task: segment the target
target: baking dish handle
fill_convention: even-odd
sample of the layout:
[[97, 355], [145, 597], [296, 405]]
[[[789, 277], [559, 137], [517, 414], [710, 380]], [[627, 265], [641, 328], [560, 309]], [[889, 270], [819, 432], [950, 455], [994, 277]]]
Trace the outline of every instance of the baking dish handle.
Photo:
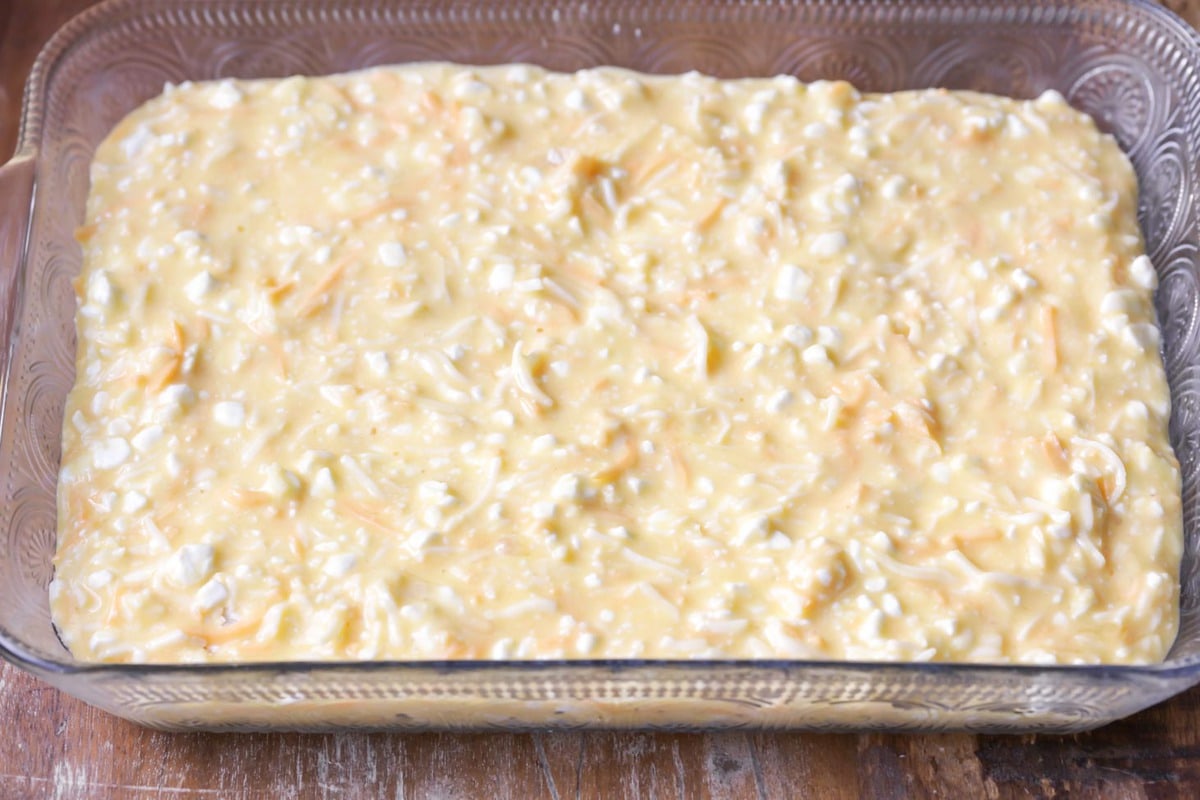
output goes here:
[[12, 328], [19, 276], [23, 266], [33, 202], [35, 159], [32, 154], [19, 154], [0, 168], [0, 375], [5, 373], [12, 340]]

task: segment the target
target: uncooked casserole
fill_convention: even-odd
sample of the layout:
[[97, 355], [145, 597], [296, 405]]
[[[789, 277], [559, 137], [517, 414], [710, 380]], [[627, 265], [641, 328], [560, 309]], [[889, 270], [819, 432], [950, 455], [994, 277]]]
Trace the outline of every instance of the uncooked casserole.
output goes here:
[[1115, 142], [1053, 92], [1031, 101], [935, 90], [868, 96], [841, 82], [642, 75], [609, 67], [565, 75], [521, 65], [479, 68], [430, 63], [334, 76], [174, 85], [123, 120], [95, 153], [79, 281], [77, 377], [65, 414], [52, 611], [62, 638], [80, 660], [166, 662], [349, 659], [759, 658], [1048, 663], [1159, 662], [1176, 636], [1182, 539], [1178, 468], [1167, 438], [1169, 401], [1152, 298], [1157, 279], [1136, 226], [1136, 176]]

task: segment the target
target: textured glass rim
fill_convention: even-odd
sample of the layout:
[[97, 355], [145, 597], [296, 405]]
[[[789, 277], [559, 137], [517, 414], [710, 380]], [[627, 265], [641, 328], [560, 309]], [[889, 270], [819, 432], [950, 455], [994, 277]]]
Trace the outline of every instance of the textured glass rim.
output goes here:
[[[32, 654], [7, 630], [0, 626], [0, 657], [31, 672], [48, 676], [87, 676], [120, 678], [185, 676], [191, 678], [269, 673], [278, 678], [321, 672], [354, 672], [362, 675], [420, 673], [464, 674], [505, 672], [556, 673], [604, 670], [614, 674], [663, 671], [715, 673], [736, 670], [792, 673], [832, 669], [855, 673], [898, 672], [915, 678], [983, 673], [1033, 677], [1046, 674], [1102, 681], [1140, 677], [1200, 681], [1200, 655], [1143, 665], [1040, 665], [1000, 663], [763, 659], [346, 660], [258, 661], [227, 663], [116, 664], [65, 660]], [[912, 2], [886, 0], [692, 0], [712, 22], [752, 9], [794, 24], [821, 24], [835, 10], [843, 14], [847, 9], [881, 27], [893, 22], [961, 25], [969, 14], [972, 26], [992, 23], [1031, 26], [1046, 22], [1112, 25], [1112, 0], [1099, 9], [1095, 0], [1010, 0], [999, 9], [989, 0], [929, 0], [916, 7]], [[31, 158], [37, 166], [37, 144], [41, 137], [46, 91], [60, 60], [104, 23], [132, 15], [149, 29], [205, 20], [219, 14], [232, 0], [193, 0], [187, 5], [160, 6], [152, 0], [103, 0], [69, 20], [40, 50], [25, 86], [16, 149], [10, 164]], [[319, 15], [363, 25], [393, 25], [416, 19], [426, 24], [440, 20], [450, 26], [481, 17], [492, 23], [518, 25], [527, 20], [598, 21], [597, 6], [549, 0], [519, 0], [489, 6], [484, 0], [391, 0], [378, 4], [365, 0], [324, 0], [299, 12], [313, 21]], [[1164, 6], [1151, 0], [1114, 0], [1151, 17], [1192, 42], [1193, 50], [1200, 57], [1200, 33]], [[665, 5], [601, 6], [603, 13], [619, 15], [623, 24], [677, 19], [677, 9]], [[272, 32], [295, 22], [298, 8], [265, 0], [249, 0], [260, 6], [253, 26]], [[12, 359], [7, 358], [0, 388], [0, 410], [7, 402]], [[23, 292], [24, 263], [18, 265], [17, 300]], [[30, 206], [37, 200], [37, 180], [34, 176]], [[236, 0], [243, 8], [248, 0]]]

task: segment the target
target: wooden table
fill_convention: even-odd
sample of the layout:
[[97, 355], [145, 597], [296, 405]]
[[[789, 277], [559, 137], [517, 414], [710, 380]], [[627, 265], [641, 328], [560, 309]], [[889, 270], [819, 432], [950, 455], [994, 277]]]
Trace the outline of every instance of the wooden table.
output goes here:
[[[1200, 688], [1095, 733], [1064, 737], [1030, 736], [726, 733], [707, 734], [555, 733], [512, 735], [299, 735], [175, 735], [147, 731], [89, 707], [8, 666], [0, 664], [0, 798], [49, 797], [176, 797], [194, 795], [223, 798], [315, 796], [362, 797], [453, 797], [489, 795], [496, 798], [635, 797], [946, 797], [951, 798], [1048, 796], [1141, 798], [1200, 797]], [[13, 151], [22, 85], [37, 51], [56, 28], [94, 0], [0, 0], [0, 161]], [[1169, 4], [1195, 24], [1200, 24], [1200, 0], [1176, 0]]]

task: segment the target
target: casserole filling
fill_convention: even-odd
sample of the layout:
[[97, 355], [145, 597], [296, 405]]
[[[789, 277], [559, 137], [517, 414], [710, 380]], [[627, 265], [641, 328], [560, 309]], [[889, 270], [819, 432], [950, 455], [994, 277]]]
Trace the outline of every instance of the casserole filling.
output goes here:
[[1156, 278], [1136, 226], [1136, 175], [1114, 141], [1052, 92], [1032, 102], [943, 90], [862, 96], [846, 83], [646, 76], [607, 67], [565, 76], [526, 66], [474, 68], [432, 63], [319, 78], [175, 85], [124, 119], [95, 153], [79, 281], [77, 378], [65, 414], [52, 611], [64, 641], [81, 660], [163, 662], [323, 659], [784, 658], [1049, 663], [1160, 661], [1175, 638], [1182, 539], [1178, 468], [1166, 435], [1169, 404], [1152, 299]]

